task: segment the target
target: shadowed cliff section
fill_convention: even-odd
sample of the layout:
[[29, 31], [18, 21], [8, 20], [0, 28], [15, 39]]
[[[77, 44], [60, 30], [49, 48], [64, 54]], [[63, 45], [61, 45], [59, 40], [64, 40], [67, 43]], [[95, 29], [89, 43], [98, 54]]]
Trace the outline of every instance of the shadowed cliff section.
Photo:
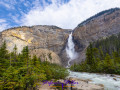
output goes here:
[[113, 34], [118, 34], [120, 31], [120, 9], [118, 8], [114, 8], [107, 10], [103, 11], [88, 19], [81, 23], [74, 29], [73, 36], [74, 41], [75, 45], [75, 48], [76, 50], [79, 54], [79, 59], [75, 60], [78, 62], [82, 62], [80, 61], [85, 60], [85, 53], [86, 49], [90, 42], [92, 42], [103, 38], [103, 39], [107, 37], [112, 35]]
[[[15, 45], [16, 45], [18, 49], [18, 53], [20, 53], [23, 48], [23, 47], [28, 46], [30, 50], [32, 53], [29, 54], [36, 54], [35, 50], [39, 51], [39, 50], [41, 51], [42, 50], [42, 53], [45, 54], [46, 54], [46, 50], [43, 50], [44, 49], [48, 49], [47, 53], [50, 49], [50, 52], [57, 54], [56, 55], [51, 55], [53, 56], [52, 58], [60, 56], [60, 55], [62, 51], [65, 47], [66, 42], [69, 34], [71, 30], [69, 29], [62, 29], [56, 26], [39, 25], [35, 25], [37, 26], [26, 27], [28, 26], [19, 27], [8, 29], [0, 33], [0, 43], [1, 45], [3, 41], [6, 41], [8, 51], [12, 51]], [[55, 59], [54, 59], [52, 59], [51, 62], [61, 64], [61, 63], [60, 59], [59, 59], [55, 61]], [[38, 52], [37, 57], [41, 55], [38, 55], [40, 53]], [[49, 59], [48, 61], [50, 61]]]

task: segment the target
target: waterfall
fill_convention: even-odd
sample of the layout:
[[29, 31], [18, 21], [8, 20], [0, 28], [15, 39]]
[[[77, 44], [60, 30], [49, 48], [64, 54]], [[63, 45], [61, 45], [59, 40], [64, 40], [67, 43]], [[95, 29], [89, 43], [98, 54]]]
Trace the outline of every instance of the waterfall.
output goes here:
[[72, 33], [72, 31], [70, 35], [69, 33], [69, 36], [66, 48], [67, 57], [69, 58], [68, 65], [67, 67], [71, 66], [70, 65], [70, 61], [71, 61], [77, 58], [78, 55], [76, 51], [75, 53], [75, 50], [74, 45], [75, 47], [73, 40]]

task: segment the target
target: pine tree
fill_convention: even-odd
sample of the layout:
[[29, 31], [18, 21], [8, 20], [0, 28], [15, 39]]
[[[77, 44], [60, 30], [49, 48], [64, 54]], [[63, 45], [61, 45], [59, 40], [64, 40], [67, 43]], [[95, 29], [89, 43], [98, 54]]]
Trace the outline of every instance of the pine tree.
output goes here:
[[99, 58], [102, 60], [104, 60], [104, 54], [101, 46], [99, 49]]
[[6, 48], [6, 43], [5, 40], [0, 49], [0, 57], [2, 58], [4, 58], [8, 59], [8, 52]]
[[8, 68], [9, 64], [10, 63], [8, 59], [9, 59], [9, 55], [7, 50], [6, 49], [6, 42], [4, 42], [0, 48], [0, 76], [2, 76], [2, 73]]
[[32, 61], [33, 61], [33, 65], [36, 66], [38, 62], [37, 56], [35, 55], [34, 54]]
[[113, 56], [115, 66], [117, 63], [119, 63], [120, 59], [119, 54], [117, 52], [113, 52], [112, 56]]
[[112, 60], [110, 56], [107, 52], [105, 59], [104, 64], [106, 72], [112, 73], [112, 69], [114, 69], [114, 65], [113, 58]]
[[94, 54], [93, 50], [94, 52], [92, 44], [90, 42], [90, 45], [87, 49], [86, 56], [87, 64], [92, 65], [95, 63], [95, 59], [94, 61], [95, 57], [94, 59]]
[[26, 47], [24, 47], [21, 54], [21, 58], [23, 58], [23, 63], [24, 61], [27, 66], [28, 68], [29, 62], [29, 50], [27, 45]]

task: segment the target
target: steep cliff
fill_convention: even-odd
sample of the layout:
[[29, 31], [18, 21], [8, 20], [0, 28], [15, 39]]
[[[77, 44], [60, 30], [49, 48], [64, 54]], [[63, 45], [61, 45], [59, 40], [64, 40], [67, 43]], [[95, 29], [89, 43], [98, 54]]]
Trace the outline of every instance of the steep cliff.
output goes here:
[[[38, 26], [26, 27], [26, 26], [14, 28], [9, 29], [4, 31], [0, 33], [0, 43], [1, 45], [3, 41], [6, 41], [8, 51], [12, 51], [15, 45], [16, 45], [18, 49], [18, 53], [20, 53], [24, 46], [28, 46], [31, 52], [34, 52], [30, 54], [37, 54], [33, 51], [36, 49], [38, 50], [42, 49], [46, 49], [51, 50], [50, 52], [52, 53], [56, 53], [56, 55], [52, 55], [56, 57], [53, 57], [53, 58], [57, 57], [57, 55], [60, 55], [62, 50], [65, 48], [65, 45], [69, 34], [71, 30], [63, 29], [60, 28], [55, 26], [49, 26], [43, 25], [45, 26], [40, 25], [36, 25]], [[59, 61], [57, 59], [59, 58], [56, 58], [56, 62], [54, 58], [53, 62], [53, 63], [55, 62], [56, 63], [60, 63], [60, 58]], [[43, 54], [45, 52], [46, 54], [46, 50], [41, 50]], [[49, 59], [48, 61], [50, 61]], [[38, 53], [39, 55], [39, 52]]]
[[79, 57], [78, 62], [79, 62], [85, 59], [85, 53], [86, 49], [90, 42], [96, 41], [96, 40], [100, 39], [105, 38], [113, 34], [118, 34], [120, 31], [120, 9], [118, 8], [112, 8], [114, 9], [110, 9], [99, 13], [92, 17], [81, 23], [74, 29], [73, 36], [74, 41], [75, 45], [75, 48], [78, 53], [79, 53]]

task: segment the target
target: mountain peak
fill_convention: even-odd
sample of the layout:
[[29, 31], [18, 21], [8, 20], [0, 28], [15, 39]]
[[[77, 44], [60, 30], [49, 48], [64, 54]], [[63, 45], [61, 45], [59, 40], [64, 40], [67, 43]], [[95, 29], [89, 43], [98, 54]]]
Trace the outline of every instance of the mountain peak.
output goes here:
[[120, 8], [116, 8], [118, 7], [114, 8], [113, 8], [106, 10], [103, 11], [98, 13], [95, 15], [89, 18], [78, 25], [78, 27], [79, 27], [85, 24], [90, 22], [92, 20], [96, 18], [105, 14], [109, 15], [110, 14], [111, 14], [116, 11], [120, 10]]

